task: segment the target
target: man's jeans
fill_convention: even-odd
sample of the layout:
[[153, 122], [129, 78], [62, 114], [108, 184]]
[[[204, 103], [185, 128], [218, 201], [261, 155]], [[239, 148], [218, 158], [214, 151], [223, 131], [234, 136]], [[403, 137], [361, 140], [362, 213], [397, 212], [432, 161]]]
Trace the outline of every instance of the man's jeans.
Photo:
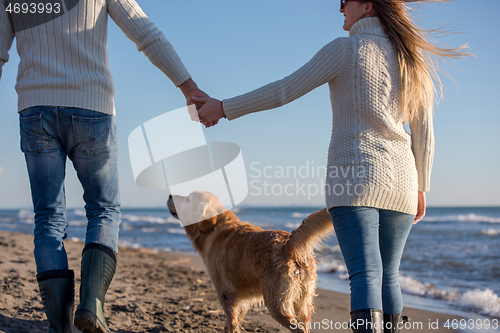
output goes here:
[[399, 266], [404, 247], [415, 216], [399, 212], [368, 207], [331, 207], [330, 212], [339, 244], [348, 270], [351, 289], [351, 311], [370, 308], [381, 310], [388, 314], [400, 313], [404, 309], [399, 281]]
[[68, 262], [63, 240], [67, 238], [66, 231], [67, 225], [64, 181], [65, 177], [66, 157], [71, 160], [84, 191], [83, 195], [88, 222], [85, 243], [98, 243], [108, 247], [117, 252], [118, 233], [120, 217], [120, 209], [116, 125], [114, 116], [84, 109], [46, 106], [38, 106], [23, 110], [20, 115], [21, 148], [25, 155], [30, 181], [35, 218], [34, 241], [35, 248], [34, 253], [38, 273], [51, 270], [68, 270]]

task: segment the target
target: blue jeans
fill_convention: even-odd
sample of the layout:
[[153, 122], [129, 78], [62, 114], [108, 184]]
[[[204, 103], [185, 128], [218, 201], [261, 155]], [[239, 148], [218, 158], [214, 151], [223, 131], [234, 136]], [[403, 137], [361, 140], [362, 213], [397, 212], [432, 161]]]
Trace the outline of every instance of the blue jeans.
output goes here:
[[415, 216], [399, 212], [368, 207], [341, 207], [330, 208], [330, 213], [335, 228], [335, 232], [348, 270], [351, 290], [351, 311], [370, 308], [382, 310], [387, 314], [393, 314], [401, 312], [403, 308], [402, 296], [399, 281], [399, 267], [403, 250]]
[[85, 210], [88, 221], [85, 244], [98, 243], [108, 247], [117, 252], [118, 233], [120, 218], [120, 209], [116, 125], [114, 116], [85, 109], [47, 106], [38, 106], [23, 110], [20, 115], [21, 150], [24, 152], [29, 176], [35, 217], [34, 240], [34, 254], [38, 273], [51, 270], [68, 270], [68, 261], [63, 241], [67, 236], [65, 231], [67, 227], [64, 181], [65, 177], [66, 157], [71, 160], [84, 191]]

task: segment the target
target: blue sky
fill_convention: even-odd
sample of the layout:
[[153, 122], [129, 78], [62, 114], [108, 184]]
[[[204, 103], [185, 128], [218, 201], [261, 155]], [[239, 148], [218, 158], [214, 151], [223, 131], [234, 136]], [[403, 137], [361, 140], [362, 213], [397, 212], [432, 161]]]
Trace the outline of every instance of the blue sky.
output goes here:
[[[208, 93], [220, 99], [241, 94], [288, 75], [305, 63], [323, 46], [335, 38], [348, 35], [342, 30], [343, 16], [338, 12], [339, 1], [314, 0], [308, 1], [274, 0], [230, 1], [181, 1], [139, 0], [138, 3], [174, 46], [194, 80]], [[500, 49], [497, 36], [500, 26], [494, 7], [497, 0], [484, 0], [479, 3], [468, 0], [457, 0], [450, 3], [426, 5], [414, 11], [414, 16], [423, 27], [434, 28], [451, 21], [450, 29], [464, 33], [439, 38], [440, 43], [456, 46], [468, 43], [476, 57], [455, 61], [445, 67], [457, 82], [442, 78], [447, 90], [435, 110], [436, 151], [428, 202], [429, 206], [461, 206], [500, 205], [500, 153], [500, 133], [497, 128], [500, 121], [499, 87], [500, 67], [498, 60]], [[278, 109], [250, 115], [231, 122], [223, 120], [215, 127], [204, 130], [207, 141], [224, 141], [236, 143], [241, 147], [251, 185], [249, 195], [242, 205], [323, 205], [322, 193], [313, 194], [315, 187], [320, 188], [322, 176], [312, 175], [312, 171], [325, 164], [331, 129], [331, 111], [327, 84], [298, 100]], [[111, 70], [116, 84], [116, 103], [120, 150], [119, 154], [122, 203], [124, 207], [163, 207], [167, 195], [166, 191], [142, 189], [135, 185], [128, 155], [127, 138], [132, 130], [151, 118], [183, 106], [185, 100], [180, 92], [126, 37], [110, 19], [108, 43]], [[18, 60], [14, 45], [10, 53], [12, 59], [4, 66], [0, 87], [0, 208], [31, 207], [29, 184], [23, 155], [20, 151], [16, 93], [14, 89]], [[82, 192], [69, 162], [66, 186], [68, 207], [83, 206]], [[289, 183], [293, 186], [309, 185], [311, 197], [277, 195], [279, 188]], [[292, 174], [277, 178], [276, 172], [286, 167], [311, 172], [298, 185]], [[271, 177], [257, 176], [266, 168]], [[270, 196], [264, 195], [266, 179]], [[274, 193], [269, 188], [277, 183]]]

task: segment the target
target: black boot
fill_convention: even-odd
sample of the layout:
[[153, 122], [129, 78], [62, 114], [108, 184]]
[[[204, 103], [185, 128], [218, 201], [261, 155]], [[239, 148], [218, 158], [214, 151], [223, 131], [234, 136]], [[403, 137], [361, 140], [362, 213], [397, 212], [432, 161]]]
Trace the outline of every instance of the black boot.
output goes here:
[[73, 333], [73, 327], [74, 293], [74, 271], [70, 270], [52, 270], [37, 274], [37, 279], [45, 312], [49, 323], [49, 333]]
[[75, 326], [84, 332], [82, 333], [108, 333], [110, 332], [103, 314], [103, 310], [105, 299], [105, 295], [107, 291], [115, 272], [116, 266], [116, 256], [113, 250], [100, 244], [94, 243], [89, 243], [84, 249], [82, 254], [81, 275], [80, 303], [75, 314]]
[[351, 311], [351, 328], [354, 333], [383, 333], [383, 311], [376, 309], [360, 309], [362, 310]]
[[384, 314], [384, 333], [400, 333], [404, 323], [408, 322], [408, 318], [407, 316], [403, 316], [403, 312], [399, 312], [401, 313], [394, 314], [388, 315], [390, 314]]

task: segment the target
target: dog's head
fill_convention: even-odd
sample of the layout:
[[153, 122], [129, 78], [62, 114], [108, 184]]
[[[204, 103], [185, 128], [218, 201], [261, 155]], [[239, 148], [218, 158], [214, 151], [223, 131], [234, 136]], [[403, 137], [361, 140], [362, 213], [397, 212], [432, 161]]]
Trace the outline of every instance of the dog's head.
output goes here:
[[179, 219], [186, 228], [191, 225], [198, 224], [197, 227], [201, 233], [207, 233], [211, 231], [216, 223], [218, 216], [228, 211], [214, 194], [202, 191], [196, 191], [187, 196], [170, 195], [167, 204], [169, 211], [175, 218]]

